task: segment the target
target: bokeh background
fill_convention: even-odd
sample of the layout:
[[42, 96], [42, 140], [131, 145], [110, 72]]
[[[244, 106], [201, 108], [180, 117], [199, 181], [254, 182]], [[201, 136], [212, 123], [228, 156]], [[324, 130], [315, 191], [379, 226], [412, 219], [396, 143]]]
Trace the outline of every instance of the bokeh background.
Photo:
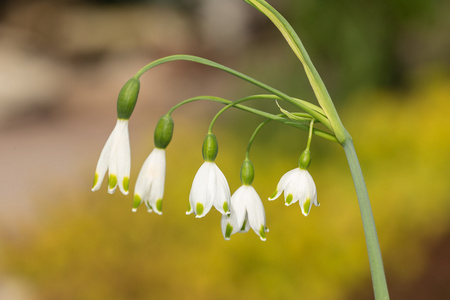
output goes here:
[[[145, 0], [137, 1], [89, 0], [0, 1], [0, 287], [0, 299], [22, 300], [56, 299], [373, 299], [368, 262], [359, 210], [343, 150], [329, 141], [313, 138], [311, 173], [315, 179], [321, 204], [305, 219], [297, 205], [285, 207], [282, 200], [267, 202], [280, 177], [295, 166], [306, 141], [306, 133], [277, 124], [268, 125], [255, 140], [251, 155], [256, 171], [254, 185], [264, 201], [269, 232], [264, 243], [253, 232], [235, 235], [226, 243], [220, 230], [220, 215], [214, 210], [201, 220], [186, 215], [190, 185], [201, 160], [201, 145], [211, 118], [220, 108], [219, 104], [197, 103], [183, 107], [174, 113], [175, 127], [174, 138], [167, 152], [167, 174], [163, 216], [147, 213], [143, 207], [131, 214], [132, 195], [106, 194], [106, 187], [93, 194], [90, 189], [98, 156], [115, 123], [115, 101], [122, 84], [146, 63], [169, 54], [183, 53], [199, 55], [233, 67], [301, 99], [315, 101], [301, 66], [271, 22], [240, 0]], [[369, 189], [392, 299], [450, 299], [450, 117], [450, 2], [441, 0], [348, 1], [279, 0], [270, 2], [291, 22], [298, 32], [329, 89], [344, 122], [353, 137]], [[131, 187], [143, 162], [153, 147], [153, 129], [159, 117], [177, 102], [196, 95], [213, 95], [233, 99], [262, 91], [221, 72], [185, 61], [161, 66], [143, 75], [140, 97], [130, 124], [132, 155]], [[227, 177], [232, 191], [240, 187], [239, 171], [248, 139], [261, 119], [236, 110], [221, 116], [214, 129], [221, 146], [217, 162]], [[277, 112], [274, 102], [251, 104], [260, 108]]]

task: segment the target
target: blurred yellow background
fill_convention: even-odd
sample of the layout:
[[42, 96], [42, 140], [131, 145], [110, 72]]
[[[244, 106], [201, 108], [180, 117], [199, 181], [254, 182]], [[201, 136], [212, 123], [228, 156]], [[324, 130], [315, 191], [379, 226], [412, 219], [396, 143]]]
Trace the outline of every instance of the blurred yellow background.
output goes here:
[[[224, 241], [220, 228], [220, 214], [212, 210], [203, 220], [186, 215], [190, 185], [202, 161], [201, 146], [210, 121], [221, 105], [202, 102], [182, 107], [174, 113], [175, 133], [167, 152], [167, 176], [162, 216], [147, 213], [143, 207], [131, 214], [132, 195], [107, 195], [106, 186], [94, 194], [90, 190], [98, 156], [115, 123], [117, 94], [124, 82], [145, 64], [166, 55], [181, 53], [198, 55], [221, 62], [304, 100], [314, 100], [300, 64], [271, 23], [241, 0], [143, 1], [22, 0], [1, 2], [0, 11], [0, 173], [3, 190], [0, 199], [0, 299], [348, 299], [373, 299], [368, 261], [357, 200], [342, 148], [315, 136], [312, 143], [312, 163], [309, 169], [316, 183], [320, 207], [314, 207], [306, 219], [296, 204], [287, 208], [281, 198], [273, 202], [267, 201], [281, 176], [297, 165], [297, 160], [306, 143], [306, 133], [274, 123], [267, 126], [256, 139], [250, 154], [256, 171], [254, 185], [263, 200], [269, 230], [264, 243], [253, 232], [233, 235], [230, 241]], [[329, 89], [344, 123], [354, 140], [371, 198], [392, 299], [445, 299], [450, 297], [450, 141], [449, 4], [442, 1], [319, 2], [308, 0], [279, 0], [270, 2], [293, 23]], [[131, 188], [142, 164], [153, 147], [153, 130], [158, 118], [179, 101], [203, 94], [234, 99], [262, 91], [217, 70], [184, 62], [163, 65], [142, 76], [140, 97], [130, 124], [132, 164]], [[240, 186], [239, 173], [248, 140], [261, 119], [236, 110], [225, 113], [214, 126], [220, 149], [216, 162], [228, 179], [232, 192]], [[277, 112], [276, 104], [264, 101], [253, 106]]]

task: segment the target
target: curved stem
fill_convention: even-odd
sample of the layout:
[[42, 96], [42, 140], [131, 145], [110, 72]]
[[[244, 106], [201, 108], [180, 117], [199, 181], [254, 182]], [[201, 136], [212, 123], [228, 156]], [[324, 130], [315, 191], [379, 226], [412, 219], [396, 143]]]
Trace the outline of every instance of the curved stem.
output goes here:
[[334, 132], [330, 123], [328, 119], [322, 114], [318, 112], [322, 108], [312, 108], [312, 104], [305, 105], [304, 103], [299, 101], [278, 90], [255, 79], [249, 76], [230, 68], [207, 59], [195, 56], [189, 55], [172, 55], [154, 61], [148, 64], [136, 73], [134, 77], [139, 79], [144, 73], [152, 68], [164, 63], [181, 60], [194, 62], [210, 66], [224, 71], [244, 80], [265, 90], [292, 104], [313, 116], [316, 119], [330, 130]]
[[[235, 107], [237, 104], [251, 100], [257, 100], [255, 99], [264, 100], [268, 100], [268, 98], [260, 97], [264, 95], [251, 95], [253, 96], [249, 96], [236, 100], [222, 108], [219, 112], [217, 112], [210, 123], [209, 130], [208, 128], [208, 133], [211, 133], [214, 125], [219, 116], [227, 110], [232, 107]], [[311, 117], [310, 115], [307, 116]]]
[[[309, 130], [308, 126], [300, 122], [284, 118], [279, 115], [276, 115], [240, 104], [236, 104], [232, 106], [247, 112], [248, 112], [273, 120], [277, 121], [284, 124], [289, 125], [293, 127], [307, 131]], [[168, 113], [169, 115], [173, 113], [174, 110], [185, 104], [196, 101], [203, 100], [211, 101], [229, 105], [233, 103], [232, 101], [223, 98], [212, 96], [198, 96], [191, 98], [187, 99], [179, 103], [170, 109]], [[321, 137], [334, 142], [337, 142], [337, 139], [331, 134], [327, 132], [318, 129], [314, 129], [314, 134]], [[260, 96], [269, 96], [267, 95], [256, 95], [252, 96], [248, 96], [254, 98]]]
[[256, 136], [263, 126], [264, 126], [269, 122], [272, 120], [268, 119], [258, 125], [258, 126], [254, 131], [248, 143], [246, 153], [245, 159], [249, 159], [249, 153], [254, 140]]
[[387, 300], [389, 297], [383, 264], [381, 252], [379, 244], [374, 219], [367, 190], [362, 172], [356, 153], [351, 137], [349, 135], [348, 137], [343, 145], [347, 158], [351, 172], [359, 204], [362, 219], [366, 242], [373, 285], [375, 297], [378, 300]]

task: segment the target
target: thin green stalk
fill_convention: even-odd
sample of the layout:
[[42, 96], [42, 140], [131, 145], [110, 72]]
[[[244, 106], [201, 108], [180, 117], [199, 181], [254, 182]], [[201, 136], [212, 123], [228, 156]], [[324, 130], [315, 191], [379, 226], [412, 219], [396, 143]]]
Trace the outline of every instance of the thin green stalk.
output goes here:
[[248, 143], [246, 153], [245, 159], [249, 159], [249, 153], [254, 140], [256, 136], [259, 132], [263, 126], [264, 126], [269, 122], [272, 120], [268, 119], [258, 125], [258, 126], [254, 131]]
[[306, 150], [309, 150], [311, 145], [312, 137], [314, 128], [313, 128], [315, 119], [312, 119], [310, 122], [309, 132], [308, 137], [307, 143]]
[[378, 300], [388, 300], [389, 296], [382, 259], [381, 251], [379, 246], [375, 223], [367, 190], [362, 172], [356, 153], [351, 137], [343, 144], [351, 172], [359, 204], [362, 219], [366, 242], [370, 266], [375, 297]]
[[174, 61], [190, 61], [210, 66], [224, 71], [244, 80], [265, 90], [279, 97], [279, 98], [292, 104], [313, 116], [318, 121], [321, 123], [331, 131], [334, 131], [328, 119], [320, 112], [322, 109], [318, 107], [312, 108], [315, 104], [308, 103], [307, 105], [303, 102], [293, 98], [282, 92], [251, 77], [235, 70], [207, 59], [191, 55], [172, 55], [154, 61], [148, 64], [136, 73], [134, 77], [138, 79], [147, 71], [161, 64]]
[[[235, 104], [232, 106], [244, 111], [252, 113], [256, 115], [270, 119], [300, 129], [307, 131], [309, 130], [308, 126], [300, 122], [285, 118], [279, 115], [276, 115], [240, 104]], [[197, 101], [202, 100], [206, 100], [220, 103], [224, 104], [229, 105], [234, 102], [223, 98], [212, 96], [196, 96], [198, 97], [193, 97], [180, 102], [169, 110], [168, 115], [172, 114], [174, 110], [188, 103]], [[318, 129], [314, 129], [314, 134], [321, 137], [334, 142], [337, 142], [336, 138], [331, 134], [322, 130]], [[245, 98], [257, 99], [255, 98], [263, 98], [270, 95], [254, 95]]]

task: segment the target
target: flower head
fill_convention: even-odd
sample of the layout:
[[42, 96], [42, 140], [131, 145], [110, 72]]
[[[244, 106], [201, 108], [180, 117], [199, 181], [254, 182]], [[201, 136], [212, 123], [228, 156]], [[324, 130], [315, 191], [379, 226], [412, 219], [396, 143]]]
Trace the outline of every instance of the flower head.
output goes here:
[[313, 180], [311, 176], [307, 170], [299, 168], [297, 168], [290, 171], [283, 175], [278, 184], [276, 190], [269, 200], [273, 200], [279, 197], [284, 190], [285, 198], [285, 204], [288, 206], [298, 201], [300, 205], [303, 215], [306, 216], [308, 215], [313, 203], [315, 206], [319, 206], [317, 199], [317, 194], [315, 185]]
[[130, 150], [128, 128], [128, 120], [122, 119], [118, 119], [115, 127], [108, 139], [100, 155], [96, 169], [92, 191], [97, 191], [100, 187], [107, 170], [109, 169], [108, 184], [108, 192], [112, 194], [118, 185], [123, 194], [128, 194], [129, 185], [130, 163]]
[[153, 150], [144, 163], [137, 178], [134, 196], [133, 211], [136, 211], [138, 206], [143, 202], [145, 202], [149, 212], [155, 211], [158, 214], [162, 214], [162, 200], [164, 192], [165, 174], [165, 169], [166, 165], [165, 160], [165, 149], [154, 148]]
[[238, 232], [247, 232], [251, 227], [257, 235], [259, 235], [261, 240], [265, 241], [266, 237], [265, 232], [267, 232], [264, 207], [258, 194], [252, 186], [243, 184], [240, 188], [238, 188], [231, 198], [231, 213], [229, 216], [223, 215], [221, 221], [222, 232], [226, 240], [229, 240], [231, 235]]
[[188, 214], [195, 213], [196, 217], [200, 218], [206, 215], [210, 210], [213, 205], [217, 210], [223, 214], [229, 214], [230, 190], [227, 181], [224, 175], [214, 162], [205, 161], [195, 175], [189, 197], [189, 210], [185, 213]]

